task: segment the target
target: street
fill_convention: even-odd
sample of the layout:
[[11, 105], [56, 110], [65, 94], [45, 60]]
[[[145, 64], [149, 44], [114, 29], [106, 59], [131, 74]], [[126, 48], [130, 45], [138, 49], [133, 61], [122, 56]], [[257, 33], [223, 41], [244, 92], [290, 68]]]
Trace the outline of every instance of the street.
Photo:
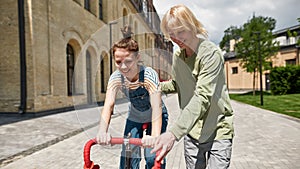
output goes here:
[[[300, 130], [300, 125], [299, 120], [241, 103], [232, 101], [232, 105], [235, 111], [235, 119], [234, 123], [235, 129], [235, 137], [233, 143], [233, 147], [232, 160], [230, 169], [296, 169], [300, 168], [300, 158], [299, 154], [300, 146], [300, 135], [298, 134]], [[11, 162], [6, 165], [1, 164], [3, 169], [16, 169], [20, 168], [33, 169], [68, 168], [83, 168], [83, 147], [88, 140], [96, 136], [97, 126], [88, 128], [82, 132], [58, 142], [24, 157], [21, 155]], [[96, 164], [100, 164], [101, 169], [107, 169], [118, 168], [120, 149], [120, 145], [110, 146], [106, 146], [94, 145], [91, 150], [91, 159]], [[124, 112], [127, 107], [127, 103], [116, 106], [114, 116], [111, 121], [110, 129], [109, 130], [113, 137], [117, 137], [121, 136], [126, 116]], [[167, 157], [167, 169], [185, 169], [182, 140], [175, 144], [174, 147]], [[179, 112], [176, 95], [168, 95], [164, 100], [169, 111], [169, 124], [172, 125], [172, 123], [177, 117]], [[89, 115], [92, 119], [78, 112], [76, 113], [77, 119], [81, 125], [86, 126], [88, 125], [87, 121], [92, 121], [91, 124], [95, 123], [99, 119], [95, 119], [97, 112], [93, 115]], [[4, 132], [2, 128], [8, 128], [8, 126], [14, 124], [0, 125], [0, 131]], [[9, 142], [2, 136], [0, 142], [5, 143]], [[45, 118], [58, 120], [53, 117], [45, 117]], [[60, 115], [61, 123], [65, 119]], [[9, 144], [3, 144], [7, 150]], [[56, 130], [60, 130], [60, 127], [55, 126]], [[42, 140], [37, 134], [36, 139]], [[22, 124], [22, 121], [13, 125]], [[69, 122], [70, 120], [70, 115], [67, 116]], [[29, 123], [34, 120], [28, 120], [27, 123]], [[15, 147], [9, 147], [13, 151]]]

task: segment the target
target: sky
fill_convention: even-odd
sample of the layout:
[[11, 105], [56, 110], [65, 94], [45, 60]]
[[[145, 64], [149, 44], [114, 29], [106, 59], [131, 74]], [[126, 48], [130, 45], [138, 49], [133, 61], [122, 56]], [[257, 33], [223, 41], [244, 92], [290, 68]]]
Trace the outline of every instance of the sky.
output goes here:
[[159, 16], [162, 17], [167, 11], [171, 7], [177, 4], [183, 4], [190, 8], [197, 18], [204, 26], [207, 31], [208, 31], [210, 40], [217, 44], [221, 41], [224, 35], [224, 31], [231, 26], [236, 26], [240, 27], [250, 19], [251, 19], [254, 13], [256, 16], [271, 17], [276, 20], [276, 27], [274, 31], [279, 30], [300, 24], [297, 20], [300, 16], [300, 0], [153, 0], [153, 3]]

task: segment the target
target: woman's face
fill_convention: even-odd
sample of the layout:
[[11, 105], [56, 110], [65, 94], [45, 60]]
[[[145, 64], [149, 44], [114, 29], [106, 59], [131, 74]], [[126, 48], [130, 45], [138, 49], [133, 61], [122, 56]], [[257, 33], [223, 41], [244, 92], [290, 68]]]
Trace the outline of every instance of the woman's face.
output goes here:
[[127, 49], [119, 48], [117, 48], [114, 53], [115, 63], [116, 66], [122, 74], [124, 76], [129, 80], [132, 81], [136, 80], [137, 76], [137, 75], [139, 72], [138, 67], [139, 55], [136, 55], [136, 53], [128, 51]]
[[172, 41], [176, 43], [181, 49], [191, 48], [191, 47], [194, 42], [196, 36], [190, 31], [184, 28], [174, 29], [170, 28], [172, 29], [169, 29], [169, 35]]

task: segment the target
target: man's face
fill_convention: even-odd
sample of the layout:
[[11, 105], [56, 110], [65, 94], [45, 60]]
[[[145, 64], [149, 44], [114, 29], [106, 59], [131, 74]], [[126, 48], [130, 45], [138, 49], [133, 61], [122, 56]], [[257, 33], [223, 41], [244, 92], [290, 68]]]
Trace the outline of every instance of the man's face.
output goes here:
[[139, 60], [139, 55], [136, 55], [136, 53], [128, 51], [127, 49], [119, 48], [117, 48], [114, 54], [115, 62], [116, 67], [117, 67], [122, 74], [130, 80], [132, 79], [139, 73], [137, 64]]

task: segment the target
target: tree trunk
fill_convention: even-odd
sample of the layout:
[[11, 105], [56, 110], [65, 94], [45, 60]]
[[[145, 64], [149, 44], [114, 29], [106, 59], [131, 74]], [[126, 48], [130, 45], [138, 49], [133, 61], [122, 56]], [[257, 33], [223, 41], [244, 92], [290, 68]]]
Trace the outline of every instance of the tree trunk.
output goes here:
[[255, 96], [255, 83], [256, 75], [256, 71], [254, 71], [253, 74], [253, 96]]

